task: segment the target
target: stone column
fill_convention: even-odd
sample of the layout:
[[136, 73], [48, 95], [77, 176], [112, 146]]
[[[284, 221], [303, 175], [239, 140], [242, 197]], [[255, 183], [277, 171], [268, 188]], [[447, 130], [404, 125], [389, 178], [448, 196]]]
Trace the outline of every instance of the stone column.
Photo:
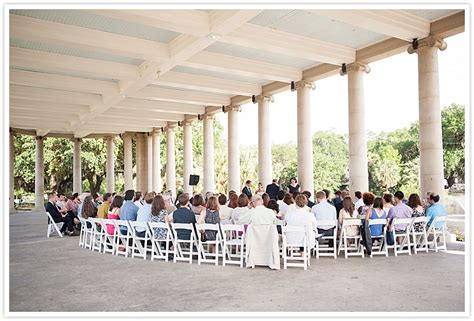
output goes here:
[[81, 151], [82, 139], [80, 138], [74, 138], [73, 141], [74, 148], [73, 159], [73, 192], [81, 194], [82, 192], [82, 180], [81, 159]]
[[239, 120], [239, 113], [241, 110], [241, 106], [238, 105], [234, 106], [229, 106], [228, 109], [228, 185], [227, 192], [233, 190], [239, 193], [241, 189], [240, 172], [240, 157], [239, 138], [238, 134]]
[[353, 62], [341, 70], [341, 75], [348, 74], [348, 99], [349, 105], [348, 109], [349, 129], [349, 188], [352, 198], [357, 190], [363, 192], [368, 191], [368, 170], [367, 147], [367, 140], [365, 128], [365, 111], [364, 92], [363, 73], [370, 73], [370, 66], [357, 62]]
[[214, 161], [214, 138], [213, 125], [214, 115], [204, 115], [203, 118], [203, 176], [203, 183], [204, 193], [211, 192], [215, 192], [215, 184]]
[[192, 186], [189, 185], [189, 178], [193, 171], [193, 164], [192, 141], [192, 121], [184, 121], [183, 124], [183, 183], [183, 191], [186, 193], [192, 194]]
[[153, 190], [158, 193], [162, 191], [161, 178], [161, 172], [160, 151], [160, 147], [161, 131], [153, 131], [152, 134], [152, 141], [153, 145], [152, 149], [153, 159], [153, 173], [152, 182]]
[[122, 137], [123, 141], [124, 163], [124, 190], [126, 191], [132, 189], [133, 189], [133, 158], [132, 139], [132, 135], [128, 133], [125, 133]]
[[10, 133], [9, 146], [10, 144], [9, 153], [10, 153], [9, 158], [10, 162], [9, 167], [10, 182], [9, 187], [9, 212], [11, 213], [15, 213], [16, 211], [14, 205], [14, 164], [15, 160], [14, 153], [14, 138], [15, 134], [11, 131]]
[[114, 137], [106, 137], [106, 147], [107, 151], [106, 166], [106, 192], [112, 193], [115, 189], [115, 176], [114, 167], [115, 163], [114, 154]]
[[175, 151], [175, 125], [168, 125], [167, 130], [167, 151], [166, 174], [166, 185], [167, 189], [172, 191], [174, 198], [176, 195], [176, 174]]
[[265, 186], [272, 182], [272, 160], [271, 149], [270, 126], [270, 102], [273, 102], [273, 96], [265, 95], [261, 95], [257, 96], [258, 108], [258, 161], [259, 181]]
[[296, 83], [297, 97], [297, 138], [298, 160], [298, 179], [302, 191], [306, 190], [314, 194], [313, 156], [311, 123], [311, 112], [310, 91], [316, 87], [313, 82], [300, 81]]
[[442, 132], [441, 113], [439, 93], [438, 49], [445, 50], [447, 46], [443, 39], [431, 36], [418, 41], [418, 46], [413, 47], [413, 44], [408, 47], [408, 53], [418, 53], [418, 75], [419, 97], [419, 139], [420, 161], [420, 182], [421, 194], [424, 198], [427, 192], [433, 192], [439, 194], [442, 202], [444, 202], [444, 172], [443, 153]]
[[147, 190], [148, 192], [153, 191], [153, 134], [151, 133], [147, 133], [146, 140], [147, 138]]
[[36, 148], [35, 171], [35, 206], [34, 211], [41, 213], [45, 213], [44, 187], [44, 138], [40, 136], [36, 136]]
[[137, 185], [136, 190], [145, 193], [148, 187], [147, 160], [147, 143], [146, 134], [140, 133], [137, 136], [136, 144], [137, 160]]

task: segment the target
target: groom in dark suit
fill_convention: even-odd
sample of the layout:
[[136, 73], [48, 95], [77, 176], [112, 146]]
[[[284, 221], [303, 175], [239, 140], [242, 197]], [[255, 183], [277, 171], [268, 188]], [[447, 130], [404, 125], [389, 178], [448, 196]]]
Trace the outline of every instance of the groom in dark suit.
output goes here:
[[266, 187], [266, 192], [272, 200], [277, 200], [277, 195], [280, 189], [280, 187], [277, 182], [278, 182], [277, 179], [273, 179], [271, 184], [268, 184]]
[[247, 196], [250, 200], [252, 196], [252, 193], [250, 187], [252, 182], [250, 181], [252, 180], [247, 180], [243, 189], [242, 188], [242, 193], [246, 195], [247, 195]]
[[61, 214], [61, 213], [56, 205], [57, 200], [57, 196], [56, 193], [52, 192], [48, 194], [48, 202], [46, 206], [46, 211], [50, 214], [56, 224], [60, 222], [64, 223], [60, 231], [62, 233], [66, 232], [66, 228], [68, 229], [68, 233], [69, 235], [73, 235], [74, 231], [74, 225], [73, 227], [74, 220], [73, 216], [72, 216], [68, 214]]

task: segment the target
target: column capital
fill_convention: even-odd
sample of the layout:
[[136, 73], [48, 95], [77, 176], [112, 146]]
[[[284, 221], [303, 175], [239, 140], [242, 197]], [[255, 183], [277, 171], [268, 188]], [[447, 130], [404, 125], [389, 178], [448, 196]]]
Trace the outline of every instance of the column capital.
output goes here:
[[44, 140], [45, 137], [43, 136], [35, 136], [35, 139], [38, 140]]
[[265, 101], [274, 102], [274, 99], [273, 95], [265, 94], [262, 93], [262, 94], [255, 96], [255, 102], [257, 102], [257, 103]]
[[340, 75], [343, 76], [351, 72], [356, 72], [361, 71], [367, 73], [367, 74], [370, 73], [371, 69], [369, 65], [359, 62], [355, 62], [345, 65], [345, 69], [343, 64], [340, 71]]
[[169, 129], [174, 130], [178, 125], [178, 123], [176, 122], [168, 122], [166, 128]]
[[419, 40], [415, 40], [408, 46], [407, 51], [410, 54], [417, 53], [419, 49], [421, 49], [425, 47], [435, 47], [443, 51], [447, 48], [447, 44], [444, 40], [443, 38], [435, 36], [430, 36]]
[[228, 112], [233, 111], [241, 112], [242, 110], [241, 105], [229, 105], [224, 107], [224, 112]]
[[214, 114], [203, 114], [199, 116], [200, 120], [214, 120], [215, 116]]
[[69, 139], [73, 142], [82, 142], [83, 139], [81, 138], [74, 137]]
[[186, 119], [186, 118], [182, 121], [181, 121], [177, 123], [181, 126], [191, 126], [194, 120], [195, 119]]
[[161, 128], [154, 128], [151, 133], [152, 136], [157, 136], [161, 135], [162, 131]]
[[301, 88], [311, 88], [309, 89], [314, 90], [316, 87], [314, 82], [304, 80], [300, 80], [302, 81], [295, 82], [295, 87], [294, 85], [295, 90], [297, 90]]

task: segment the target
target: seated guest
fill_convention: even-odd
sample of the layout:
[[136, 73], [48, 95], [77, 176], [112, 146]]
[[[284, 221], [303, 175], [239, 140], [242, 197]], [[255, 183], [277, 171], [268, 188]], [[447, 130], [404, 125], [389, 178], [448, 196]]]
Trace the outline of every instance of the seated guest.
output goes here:
[[341, 193], [343, 193], [339, 190], [335, 191], [335, 198], [333, 200], [333, 204], [335, 205], [341, 203], [342, 203], [343, 199]]
[[355, 202], [354, 204], [355, 208], [359, 213], [360, 214], [362, 210], [363, 205], [364, 206], [362, 197], [362, 193], [360, 191], [356, 191], [355, 194]]
[[249, 200], [246, 194], [243, 193], [239, 195], [238, 200], [238, 207], [237, 207], [232, 210], [231, 217], [234, 225], [235, 224], [241, 224], [239, 220], [240, 216], [245, 213], [249, 211]]
[[265, 208], [266, 207], [268, 207], [268, 203], [270, 200], [270, 198], [268, 194], [266, 193], [264, 193], [260, 196], [262, 196], [262, 200], [263, 200]]
[[[412, 218], [425, 216], [425, 212], [421, 202], [421, 200], [418, 194], [414, 193], [409, 196], [407, 205], [412, 209]], [[424, 227], [423, 223], [419, 222], [418, 223], [414, 223], [413, 227], [416, 233], [417, 232], [422, 232]]]
[[97, 212], [97, 217], [101, 219], [106, 219], [107, 217], [111, 202], [112, 202], [112, 195], [109, 193], [105, 193], [103, 196], [103, 203], [100, 205], [99, 206]]
[[92, 194], [94, 206], [97, 208], [102, 204], [103, 198], [103, 196], [98, 193], [94, 193]]
[[[288, 226], [304, 226], [309, 227], [305, 230], [311, 234], [308, 236], [308, 240], [309, 248], [313, 248], [315, 243], [315, 236], [314, 231], [317, 231], [316, 221], [315, 217], [304, 208], [307, 207], [307, 197], [303, 194], [301, 194], [296, 197], [295, 202], [295, 208], [288, 211], [285, 216], [285, 221]], [[302, 243], [304, 235], [296, 233], [288, 233], [288, 243]]]
[[[335, 201], [335, 203], [334, 205], [336, 209], [336, 212], [338, 216], [338, 220], [339, 220], [339, 216], [343, 207], [343, 201], [346, 197], [350, 196], [348, 191], [344, 190], [342, 192], [341, 190], [339, 195], [340, 199], [340, 202]], [[336, 199], [337, 201], [337, 196]]]
[[[189, 209], [189, 195], [186, 193], [182, 193], [178, 198], [179, 204], [179, 208], [175, 210], [172, 214], [169, 215], [170, 222], [175, 223], [180, 223], [187, 224], [191, 223], [194, 225], [196, 222], [196, 217], [194, 213]], [[177, 235], [178, 239], [186, 240], [190, 240], [191, 231], [189, 230], [177, 229]]]
[[[145, 195], [144, 199], [144, 203], [142, 207], [138, 209], [137, 213], [137, 217], [136, 221], [143, 222], [147, 223], [151, 221], [151, 213], [152, 203], [154, 199], [155, 195], [155, 193], [154, 192], [150, 192]], [[137, 226], [135, 230], [136, 230], [136, 235], [139, 237], [143, 237], [145, 236], [146, 228], [138, 226]]]
[[[219, 205], [218, 202], [217, 198], [214, 196], [210, 196], [207, 201], [204, 220], [200, 223], [212, 224], [216, 224], [220, 223]], [[205, 231], [206, 237], [206, 239], [210, 241], [214, 241], [216, 238], [216, 231], [208, 230]], [[212, 253], [213, 249], [211, 249]]]
[[72, 212], [74, 216], [77, 216], [78, 208], [78, 206], [80, 202], [78, 193], [74, 193], [73, 195], [69, 197], [68, 201], [66, 203], [66, 207], [68, 210], [68, 211]]
[[257, 187], [257, 191], [256, 189], [255, 194], [257, 194], [261, 196], [265, 193], [263, 185], [261, 182], [259, 182]]
[[97, 209], [95, 205], [96, 205], [94, 201], [92, 196], [87, 196], [84, 200], [84, 202], [82, 212], [82, 217], [86, 219], [91, 218], [96, 218], [97, 216]]
[[288, 210], [290, 206], [294, 206], [294, 201], [293, 196], [289, 193], [285, 193], [284, 197], [282, 201], [282, 204], [280, 204], [280, 211], [283, 216], [285, 215]]
[[[154, 197], [152, 204], [151, 211], [151, 222], [156, 222], [169, 223], [168, 214], [163, 196], [159, 194]], [[166, 239], [167, 235], [167, 229], [163, 228], [154, 228], [153, 235], [155, 239]]]
[[239, 194], [238, 196], [235, 192], [234, 194], [230, 194], [229, 199], [228, 205], [227, 206], [232, 209], [234, 209], [238, 207], [238, 202]]
[[251, 180], [247, 180], [244, 187], [243, 186], [242, 193], [246, 195], [247, 195], [248, 199], [250, 200], [252, 196], [251, 187], [251, 182], [252, 184]]
[[283, 202], [283, 201], [285, 194], [286, 193], [282, 190], [280, 190], [279, 192], [278, 190], [277, 197], [277, 203], [281, 209]]
[[312, 209], [313, 206], [316, 205], [315, 203], [310, 200], [311, 196], [312, 195], [310, 191], [303, 191], [302, 194], [306, 196], [307, 202], [307, 207], [309, 207], [309, 209]]
[[389, 210], [393, 207], [393, 198], [392, 194], [388, 193], [385, 193], [383, 196], [383, 208], [387, 215], [388, 215]]
[[[123, 204], [124, 200], [122, 196], [118, 195], [117, 194], [114, 198], [112, 203], [111, 203], [107, 218], [111, 220], [120, 220], [120, 210]], [[115, 230], [115, 226], [110, 224], [107, 224], [107, 230], [108, 234], [113, 235]]]
[[[316, 220], [316, 221], [321, 220], [336, 220], [337, 216], [336, 214], [336, 210], [334, 206], [327, 202], [326, 195], [323, 191], [318, 191], [316, 194], [317, 203], [311, 210]], [[318, 226], [318, 233], [324, 236], [334, 236], [334, 230], [335, 226]], [[333, 240], [332, 237], [329, 241], [329, 247], [333, 247]]]
[[66, 200], [65, 194], [61, 193], [60, 193], [56, 195], [58, 195], [58, 199], [56, 203], [56, 206], [62, 214], [63, 214], [67, 213]]
[[[354, 205], [350, 196], [346, 196], [342, 201], [343, 207], [340, 211], [338, 217], [338, 221], [341, 226], [345, 220], [352, 219], [357, 219], [358, 217], [358, 213], [356, 209], [355, 211]], [[359, 227], [357, 226], [348, 226], [345, 231], [347, 236], [355, 236], [360, 234]]]
[[[431, 204], [426, 210], [426, 215], [428, 218], [428, 227], [432, 224], [434, 219], [439, 216], [447, 216], [447, 212], [444, 206], [440, 203], [439, 204], [440, 197], [439, 195], [435, 193], [431, 193], [430, 196], [430, 204]], [[435, 226], [435, 228], [439, 229], [443, 226], [443, 222], [438, 222]]]
[[[392, 222], [394, 218], [410, 218], [412, 213], [412, 209], [403, 203], [404, 193], [398, 190], [394, 195], [394, 200], [395, 206], [390, 209], [387, 216], [388, 224], [388, 230], [391, 231], [393, 227]], [[395, 232], [403, 232], [406, 228], [406, 224], [399, 224], [395, 226]]]
[[[74, 222], [75, 219], [70, 215], [62, 214], [56, 206], [57, 198], [56, 193], [52, 192], [48, 194], [48, 202], [46, 205], [46, 210], [51, 216], [54, 222], [57, 223], [62, 222], [63, 224], [62, 228], [60, 229], [60, 233], [65, 233], [70, 236], [74, 236], [74, 228], [73, 224], [79, 222]], [[66, 229], [68, 230], [66, 233]]]
[[277, 200], [278, 192], [280, 191], [280, 187], [278, 184], [277, 179], [273, 179], [271, 184], [268, 184], [266, 187], [266, 192], [269, 196], [271, 200]]
[[134, 196], [133, 203], [139, 208], [141, 208], [143, 205], [143, 197], [142, 192], [138, 191], [136, 191]]
[[173, 203], [172, 198], [172, 193], [168, 191], [162, 194], [164, 199], [167, 212], [170, 213], [174, 212], [177, 208]]
[[230, 224], [232, 223], [231, 218], [231, 214], [233, 209], [229, 207], [226, 205], [227, 201], [225, 194], [220, 194], [218, 198], [219, 206], [219, 210], [220, 220], [221, 224]]
[[[120, 219], [123, 220], [136, 221], [138, 211], [139, 207], [135, 205], [133, 201], [135, 194], [134, 190], [127, 190], [125, 193], [124, 202], [120, 210]], [[119, 231], [123, 234], [127, 234], [127, 230], [126, 227], [121, 227], [121, 231]]]
[[427, 192], [426, 194], [426, 198], [423, 199], [423, 206], [425, 210], [425, 213], [428, 207], [432, 205], [430, 198], [431, 192]]
[[88, 196], [90, 196], [90, 193], [88, 192], [84, 192], [86, 193], [82, 193], [79, 197], [79, 202], [77, 214], [78, 217], [82, 217], [82, 210], [85, 198]]
[[279, 206], [277, 202], [278, 201], [272, 200], [271, 199], [268, 203], [267, 208], [268, 208], [274, 211], [275, 214], [278, 219], [281, 219], [281, 215], [279, 210]]
[[365, 220], [370, 217], [370, 216], [372, 212], [372, 208], [374, 203], [375, 195], [372, 193], [368, 192], [364, 192], [362, 196], [362, 198], [364, 205], [361, 210], [360, 213], [359, 217], [363, 220]]
[[274, 212], [263, 205], [263, 198], [259, 195], [253, 195], [252, 200], [253, 208], [247, 212], [240, 215], [239, 220], [239, 224], [249, 224], [262, 225], [275, 224], [276, 218]]
[[297, 184], [297, 180], [294, 176], [292, 179], [291, 177], [290, 183], [288, 187], [288, 192], [291, 194], [299, 193], [300, 187], [298, 183]]
[[[380, 197], [376, 197], [373, 201], [373, 206], [370, 212], [371, 213], [367, 212], [366, 219], [372, 220], [377, 219], [386, 219], [387, 215], [383, 209], [383, 199]], [[382, 235], [383, 225], [382, 225], [376, 224], [378, 225], [372, 225], [370, 226], [371, 236], [373, 237]]]
[[330, 190], [326, 189], [321, 190], [325, 193], [327, 202], [332, 205], [334, 206], [334, 205], [330, 197], [330, 192], [331, 194]]
[[203, 221], [205, 216], [206, 210], [204, 199], [202, 195], [200, 194], [196, 194], [193, 198], [193, 202], [191, 207], [191, 211], [195, 214], [197, 222], [202, 221]]

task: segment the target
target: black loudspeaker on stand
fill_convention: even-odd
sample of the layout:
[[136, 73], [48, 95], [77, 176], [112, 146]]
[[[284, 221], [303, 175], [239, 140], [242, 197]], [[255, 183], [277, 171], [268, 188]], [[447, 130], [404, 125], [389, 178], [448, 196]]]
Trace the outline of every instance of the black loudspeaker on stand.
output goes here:
[[199, 175], [190, 175], [189, 180], [189, 185], [194, 186], [198, 184], [199, 182]]

